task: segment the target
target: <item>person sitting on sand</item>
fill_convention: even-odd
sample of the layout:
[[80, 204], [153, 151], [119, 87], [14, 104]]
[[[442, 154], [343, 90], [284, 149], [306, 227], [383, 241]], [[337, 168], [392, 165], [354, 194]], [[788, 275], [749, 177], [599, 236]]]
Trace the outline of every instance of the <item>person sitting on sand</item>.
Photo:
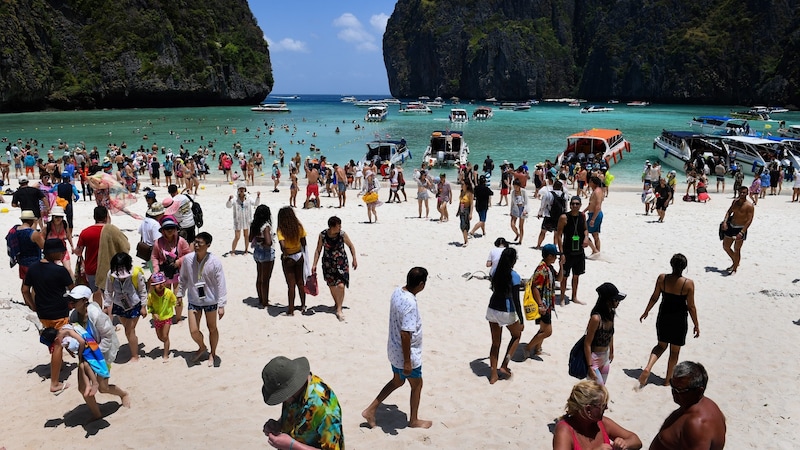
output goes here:
[[339, 450], [345, 448], [342, 424], [342, 413], [337, 396], [329, 386], [318, 376], [310, 372], [310, 366], [307, 358], [302, 357], [292, 360], [283, 356], [276, 356], [262, 368], [262, 396], [267, 405], [282, 405], [281, 415], [278, 420], [270, 419], [263, 425], [263, 431], [272, 447], [284, 450], [322, 449], [329, 450]]
[[610, 399], [607, 389], [603, 386], [591, 380], [583, 380], [574, 385], [565, 408], [566, 412], [556, 425], [553, 440], [553, 450], [562, 450], [596, 449], [594, 448], [636, 450], [642, 448], [642, 442], [636, 434], [622, 427], [612, 420], [604, 415]]
[[[504, 379], [511, 378], [511, 372], [508, 365], [519, 343], [524, 326], [524, 322], [519, 292], [522, 278], [512, 269], [517, 260], [517, 251], [512, 248], [506, 248], [502, 253], [491, 281], [492, 292], [486, 312], [486, 319], [489, 323], [492, 343], [490, 350], [490, 370], [489, 381], [491, 385], [497, 382], [501, 374]], [[497, 367], [500, 347], [502, 339], [502, 330], [504, 326], [508, 328], [511, 338], [499, 371]]]
[[673, 401], [680, 406], [670, 414], [653, 440], [649, 448], [653, 450], [666, 450], [699, 449], [720, 450], [724, 448], [726, 439], [726, 423], [725, 416], [714, 401], [704, 395], [708, 381], [708, 375], [705, 369], [701, 364], [689, 361], [685, 361], [678, 364], [675, 369], [672, 385], [672, 393]]

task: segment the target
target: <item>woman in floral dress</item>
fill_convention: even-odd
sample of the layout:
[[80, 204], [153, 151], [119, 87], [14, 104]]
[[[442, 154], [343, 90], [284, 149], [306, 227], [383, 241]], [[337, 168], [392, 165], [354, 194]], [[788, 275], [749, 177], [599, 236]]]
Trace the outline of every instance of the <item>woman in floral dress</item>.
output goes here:
[[320, 233], [311, 272], [316, 273], [317, 263], [322, 252], [322, 269], [324, 279], [330, 290], [335, 303], [336, 315], [340, 322], [345, 320], [342, 310], [345, 288], [349, 286], [349, 266], [348, 259], [345, 249], [346, 245], [349, 249], [353, 259], [352, 264], [353, 269], [357, 270], [357, 260], [354, 246], [347, 235], [341, 228], [341, 219], [333, 215], [328, 221], [328, 228]]

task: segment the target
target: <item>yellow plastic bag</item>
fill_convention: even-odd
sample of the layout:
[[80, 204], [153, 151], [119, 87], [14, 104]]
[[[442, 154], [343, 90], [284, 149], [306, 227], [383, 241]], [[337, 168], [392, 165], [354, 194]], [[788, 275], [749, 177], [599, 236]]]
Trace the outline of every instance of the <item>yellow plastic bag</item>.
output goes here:
[[378, 195], [376, 192], [372, 191], [367, 193], [363, 195], [362, 200], [367, 204], [375, 202], [378, 200]]
[[541, 317], [539, 310], [538, 304], [532, 294], [533, 284], [533, 280], [531, 277], [526, 284], [524, 293], [523, 302], [523, 306], [525, 313], [526, 320], [531, 321], [538, 319]]

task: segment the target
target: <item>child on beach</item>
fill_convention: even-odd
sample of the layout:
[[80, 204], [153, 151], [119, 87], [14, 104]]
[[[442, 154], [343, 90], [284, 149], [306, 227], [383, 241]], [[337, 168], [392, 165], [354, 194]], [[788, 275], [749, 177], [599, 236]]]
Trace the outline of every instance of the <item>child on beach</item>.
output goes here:
[[643, 191], [641, 195], [641, 200], [645, 207], [645, 215], [649, 215], [649, 211], [650, 212], [655, 209], [655, 205], [656, 197], [653, 189], [650, 183], [645, 182]]
[[165, 286], [167, 280], [165, 276], [162, 272], [156, 272], [150, 278], [151, 289], [148, 295], [147, 306], [148, 312], [152, 314], [154, 327], [159, 340], [164, 343], [164, 347], [162, 357], [165, 363], [169, 358], [169, 353], [170, 347], [169, 334], [172, 318], [174, 316], [177, 299], [173, 291]]
[[92, 334], [76, 323], [69, 325], [64, 325], [58, 331], [54, 328], [45, 328], [41, 334], [41, 342], [51, 348], [57, 338], [61, 338], [61, 345], [73, 356], [78, 355], [79, 361], [79, 376], [83, 377], [86, 389], [83, 395], [87, 397], [93, 396], [98, 392], [99, 386], [98, 377], [109, 378], [110, 374], [102, 352]]
[[707, 181], [705, 177], [701, 177], [697, 185], [697, 201], [700, 202], [705, 203], [711, 199], [707, 191], [706, 185]]

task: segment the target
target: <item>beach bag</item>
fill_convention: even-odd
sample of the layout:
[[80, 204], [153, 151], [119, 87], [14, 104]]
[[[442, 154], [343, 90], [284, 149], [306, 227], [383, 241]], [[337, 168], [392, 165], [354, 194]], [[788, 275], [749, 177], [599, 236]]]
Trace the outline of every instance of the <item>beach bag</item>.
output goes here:
[[373, 191], [366, 193], [362, 198], [363, 201], [368, 204], [375, 202], [378, 200], [378, 195], [376, 192]]
[[318, 287], [318, 283], [316, 273], [312, 273], [311, 275], [307, 277], [305, 282], [304, 289], [306, 294], [314, 296], [318, 295], [319, 291]]
[[203, 211], [199, 203], [195, 202], [189, 195], [186, 195], [189, 199], [192, 204], [191, 209], [193, 216], [194, 222], [198, 229], [202, 227], [204, 223], [203, 218]]
[[152, 246], [147, 245], [144, 241], [138, 241], [136, 249], [136, 256], [141, 259], [145, 261], [150, 261], [152, 252]]
[[584, 351], [585, 335], [578, 340], [572, 348], [569, 354], [568, 371], [569, 375], [578, 379], [583, 379], [587, 377], [588, 373], [588, 367], [586, 363]]
[[533, 277], [527, 281], [525, 287], [523, 301], [523, 308], [525, 312], [525, 318], [529, 321], [533, 321], [542, 317], [539, 311], [538, 304], [532, 294], [533, 284]]

